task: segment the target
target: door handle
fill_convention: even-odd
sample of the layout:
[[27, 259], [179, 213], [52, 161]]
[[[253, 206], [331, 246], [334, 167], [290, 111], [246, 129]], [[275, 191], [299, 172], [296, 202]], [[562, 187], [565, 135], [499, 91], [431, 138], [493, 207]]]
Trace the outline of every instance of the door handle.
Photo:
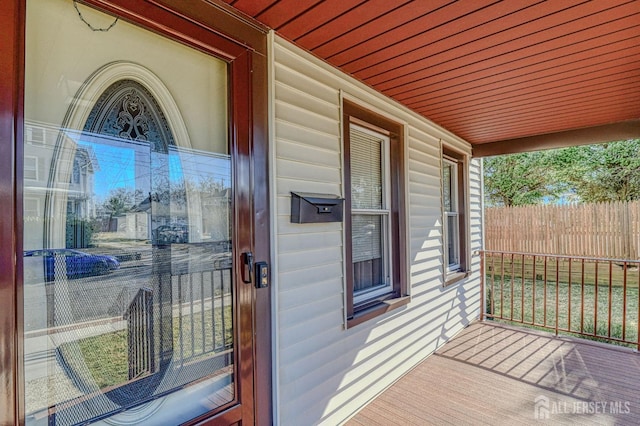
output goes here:
[[243, 252], [242, 255], [242, 279], [245, 284], [249, 284], [253, 282], [252, 277], [254, 266], [253, 256], [252, 252]]

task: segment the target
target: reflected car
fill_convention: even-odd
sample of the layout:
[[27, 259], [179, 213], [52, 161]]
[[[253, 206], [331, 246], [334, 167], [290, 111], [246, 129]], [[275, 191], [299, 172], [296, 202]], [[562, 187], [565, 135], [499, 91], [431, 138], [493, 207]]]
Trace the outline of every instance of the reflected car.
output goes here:
[[189, 238], [189, 231], [187, 225], [179, 225], [176, 224], [172, 225], [163, 225], [154, 230], [155, 242], [159, 244], [174, 243], [184, 243], [188, 242]]
[[85, 253], [81, 251], [70, 249], [46, 249], [42, 250], [29, 250], [24, 252], [24, 259], [25, 279], [29, 277], [29, 273], [39, 278], [44, 277], [45, 281], [52, 281], [56, 278], [56, 273], [63, 273], [66, 269], [66, 274], [67, 278], [78, 278], [88, 276], [95, 276], [105, 274], [120, 268], [120, 263], [115, 257], [107, 255]]

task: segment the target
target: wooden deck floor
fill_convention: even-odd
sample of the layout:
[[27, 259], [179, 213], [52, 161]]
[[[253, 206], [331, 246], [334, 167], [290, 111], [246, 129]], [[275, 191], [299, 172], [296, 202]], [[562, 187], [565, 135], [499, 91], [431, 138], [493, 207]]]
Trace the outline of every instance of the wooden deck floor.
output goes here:
[[617, 424], [640, 425], [640, 354], [621, 348], [616, 348], [572, 338], [556, 337], [550, 334], [518, 328], [496, 325], [489, 322], [478, 322], [471, 325], [379, 396], [347, 423], [348, 426], [454, 424], [458, 425], [577, 424]]

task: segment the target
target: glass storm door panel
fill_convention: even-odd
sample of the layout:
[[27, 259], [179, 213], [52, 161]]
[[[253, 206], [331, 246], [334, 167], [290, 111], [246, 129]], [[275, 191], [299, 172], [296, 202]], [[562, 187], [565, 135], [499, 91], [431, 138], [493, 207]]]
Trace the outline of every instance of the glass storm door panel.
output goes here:
[[27, 425], [118, 424], [177, 424], [239, 404], [236, 310], [238, 296], [234, 281], [232, 254], [235, 246], [232, 159], [228, 131], [228, 66], [225, 62], [82, 5], [55, 0], [45, 2], [27, 1], [26, 48], [24, 175], [24, 240], [25, 408]]

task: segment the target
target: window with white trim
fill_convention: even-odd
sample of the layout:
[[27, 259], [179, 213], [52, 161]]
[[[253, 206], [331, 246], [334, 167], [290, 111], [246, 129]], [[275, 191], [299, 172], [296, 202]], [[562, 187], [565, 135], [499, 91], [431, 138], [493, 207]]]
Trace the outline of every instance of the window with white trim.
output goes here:
[[466, 203], [464, 186], [465, 182], [465, 163], [462, 155], [443, 149], [442, 168], [442, 185], [444, 222], [444, 252], [447, 280], [447, 285], [450, 277], [459, 277], [459, 273], [466, 272], [467, 263], [466, 246], [466, 228], [465, 207]]
[[445, 223], [446, 233], [446, 243], [447, 271], [456, 271], [460, 269], [459, 219], [460, 215], [458, 209], [457, 194], [458, 190], [457, 179], [458, 165], [454, 162], [445, 159], [443, 162], [443, 196], [444, 208], [446, 219]]
[[23, 171], [24, 175], [24, 179], [33, 180], [39, 180], [38, 165], [38, 158], [35, 156], [24, 156], [24, 167]]
[[351, 191], [352, 258], [354, 281], [354, 303], [358, 304], [369, 299], [390, 292], [391, 266], [389, 262], [390, 249], [389, 245], [390, 237], [389, 233], [390, 199], [388, 179], [389, 161], [389, 137], [357, 125], [350, 124]]

